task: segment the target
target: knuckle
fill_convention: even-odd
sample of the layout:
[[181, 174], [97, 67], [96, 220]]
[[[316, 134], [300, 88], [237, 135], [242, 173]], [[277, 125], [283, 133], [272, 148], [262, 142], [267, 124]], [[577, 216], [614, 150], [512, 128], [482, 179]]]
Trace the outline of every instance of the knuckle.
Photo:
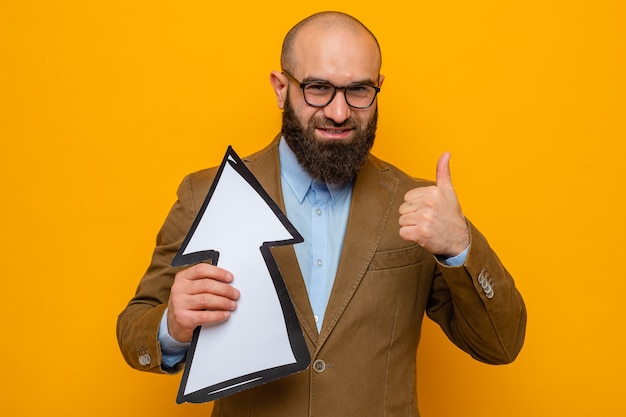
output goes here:
[[206, 308], [211, 308], [213, 307], [214, 301], [213, 301], [215, 296], [211, 293], [203, 293], [198, 295], [198, 301], [201, 307]]

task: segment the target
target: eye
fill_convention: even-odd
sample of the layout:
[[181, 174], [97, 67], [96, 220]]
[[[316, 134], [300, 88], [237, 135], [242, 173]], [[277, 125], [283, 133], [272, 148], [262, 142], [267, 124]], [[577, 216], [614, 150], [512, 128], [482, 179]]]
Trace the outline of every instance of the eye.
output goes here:
[[350, 86], [348, 89], [349, 92], [356, 95], [365, 95], [369, 94], [374, 90], [368, 85], [356, 85], [354, 86]]
[[333, 86], [329, 84], [319, 83], [312, 83], [305, 86], [307, 92], [318, 95], [320, 95], [332, 93], [333, 89]]

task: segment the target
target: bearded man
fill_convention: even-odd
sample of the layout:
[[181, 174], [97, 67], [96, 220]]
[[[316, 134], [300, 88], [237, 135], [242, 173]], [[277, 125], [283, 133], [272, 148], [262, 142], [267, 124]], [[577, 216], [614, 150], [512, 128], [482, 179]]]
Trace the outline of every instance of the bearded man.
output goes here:
[[[380, 48], [374, 35], [356, 18], [337, 12], [322, 12], [306, 18], [291, 29], [284, 40], [281, 58], [282, 71], [272, 71], [270, 81], [283, 114], [282, 131], [269, 146], [243, 160], [305, 239], [303, 243], [273, 250], [302, 328], [313, 365], [306, 370], [216, 401], [213, 416], [327, 417], [332, 416], [417, 416], [416, 355], [424, 313], [440, 325], [452, 342], [478, 360], [492, 364], [511, 363], [519, 353], [525, 336], [526, 308], [513, 280], [480, 232], [463, 215], [451, 181], [448, 153], [439, 158], [436, 183], [415, 179], [370, 154], [375, 137], [378, 112], [377, 97], [383, 83]], [[203, 263], [179, 271], [170, 266], [218, 171], [214, 168], [188, 175], [179, 188], [178, 197], [159, 234], [152, 261], [133, 298], [118, 319], [118, 339], [122, 353], [131, 366], [144, 371], [171, 373], [180, 370], [195, 327], [228, 321], [241, 295], [230, 271]]]

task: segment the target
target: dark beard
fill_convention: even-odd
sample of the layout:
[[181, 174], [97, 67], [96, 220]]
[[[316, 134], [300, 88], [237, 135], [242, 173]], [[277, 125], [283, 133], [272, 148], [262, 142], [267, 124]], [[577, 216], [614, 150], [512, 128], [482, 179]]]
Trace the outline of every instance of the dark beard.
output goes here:
[[[294, 153], [298, 162], [309, 174], [313, 179], [330, 184], [339, 184], [346, 183], [354, 179], [363, 166], [374, 143], [377, 124], [378, 109], [377, 108], [364, 129], [352, 117], [339, 125], [326, 117], [321, 121], [313, 118], [306, 128], [302, 126], [288, 99], [285, 104], [283, 113], [282, 132], [286, 142]], [[319, 141], [315, 136], [315, 127], [324, 126], [346, 128], [355, 128], [353, 138], [347, 142], [340, 140]]]

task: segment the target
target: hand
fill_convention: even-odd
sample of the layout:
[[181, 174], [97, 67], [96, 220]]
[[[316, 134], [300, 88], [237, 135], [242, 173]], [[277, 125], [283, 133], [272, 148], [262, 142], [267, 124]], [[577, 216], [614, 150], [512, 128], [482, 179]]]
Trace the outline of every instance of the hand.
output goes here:
[[208, 264], [202, 263], [178, 272], [173, 283], [168, 304], [168, 311], [167, 316], [169, 333], [172, 337], [180, 342], [187, 342], [191, 341], [194, 329], [199, 325], [224, 322], [237, 307], [237, 301], [240, 295], [239, 291], [230, 285], [233, 280], [233, 275], [224, 269]]
[[469, 244], [469, 228], [464, 217], [452, 184], [449, 166], [450, 154], [446, 152], [439, 158], [436, 176], [436, 185], [428, 187], [418, 187], [406, 193], [404, 202], [400, 207], [400, 236], [405, 240], [415, 242], [433, 254], [448, 257], [456, 256], [465, 250]]

